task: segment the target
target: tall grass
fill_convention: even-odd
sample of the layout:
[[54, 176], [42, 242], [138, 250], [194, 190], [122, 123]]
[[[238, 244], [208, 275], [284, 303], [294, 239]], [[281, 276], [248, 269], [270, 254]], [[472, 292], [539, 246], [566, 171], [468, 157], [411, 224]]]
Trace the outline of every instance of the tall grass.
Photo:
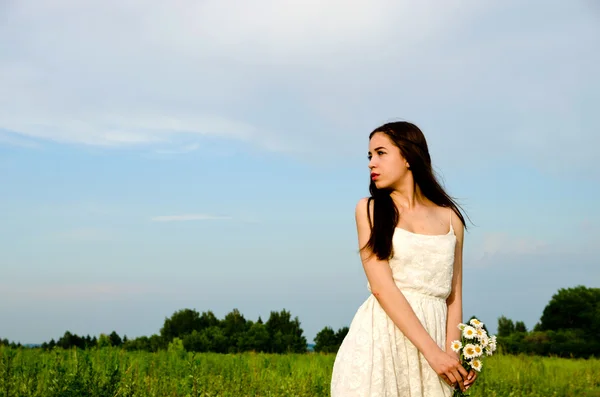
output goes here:
[[[249, 353], [226, 355], [211, 353], [194, 354], [179, 350], [154, 353], [142, 352], [128, 352], [115, 348], [105, 348], [86, 351], [74, 349], [66, 351], [59, 349], [47, 352], [36, 349], [12, 349], [0, 346], [0, 397], [52, 397], [167, 396], [203, 397], [214, 396], [329, 396], [329, 381], [335, 354], [299, 354], [277, 355]], [[593, 396], [600, 397], [600, 360], [573, 360], [549, 358], [502, 356], [498, 355], [486, 358], [484, 371], [471, 390], [472, 397], [519, 396]]]

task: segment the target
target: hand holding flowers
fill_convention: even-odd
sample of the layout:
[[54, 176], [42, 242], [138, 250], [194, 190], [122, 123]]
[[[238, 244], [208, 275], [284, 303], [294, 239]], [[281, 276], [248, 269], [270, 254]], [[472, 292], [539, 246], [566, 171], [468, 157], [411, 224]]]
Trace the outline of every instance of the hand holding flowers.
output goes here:
[[[468, 324], [461, 323], [457, 326], [461, 331], [461, 340], [452, 341], [451, 347], [453, 351], [459, 354], [459, 359], [463, 367], [470, 372], [475, 371], [479, 372], [482, 370], [484, 353], [490, 357], [496, 349], [496, 335], [489, 336], [483, 327], [483, 323], [474, 317]], [[469, 394], [464, 394], [460, 389], [456, 389], [453, 396], [466, 396]]]

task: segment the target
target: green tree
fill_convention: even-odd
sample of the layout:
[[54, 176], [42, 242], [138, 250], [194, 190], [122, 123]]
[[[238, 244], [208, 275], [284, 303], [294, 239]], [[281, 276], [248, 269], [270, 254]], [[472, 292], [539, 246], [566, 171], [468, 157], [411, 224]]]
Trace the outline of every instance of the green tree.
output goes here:
[[515, 324], [515, 332], [520, 332], [527, 333], [527, 329], [526, 326], [523, 321], [517, 321]]
[[228, 351], [231, 353], [235, 353], [241, 351], [238, 345], [238, 339], [243, 336], [246, 332], [247, 328], [247, 321], [237, 308], [232, 310], [232, 312], [228, 313], [222, 321], [221, 326], [223, 333], [229, 342], [229, 346]]
[[555, 331], [567, 329], [580, 329], [591, 335], [600, 335], [600, 320], [598, 319], [600, 312], [600, 288], [588, 288], [581, 285], [571, 288], [563, 288], [553, 295], [550, 301], [544, 310], [540, 322], [540, 328], [542, 331], [553, 330]]
[[209, 352], [212, 347], [210, 339], [206, 334], [206, 329], [200, 332], [195, 330], [190, 334], [185, 335], [182, 341], [184, 347], [186, 351], [197, 352]]
[[327, 326], [318, 332], [315, 338], [315, 342], [314, 351], [317, 352], [332, 353], [336, 353], [341, 345], [349, 330], [349, 327], [343, 327], [339, 329], [335, 332], [331, 327]]
[[120, 347], [122, 344], [123, 343], [121, 337], [115, 332], [117, 331], [112, 331], [110, 335], [109, 334], [109, 338], [111, 345], [111, 346]]
[[262, 322], [253, 323], [249, 321], [249, 329], [238, 338], [238, 347], [240, 351], [246, 351], [265, 352], [269, 351], [270, 337], [266, 327]]
[[163, 326], [160, 330], [160, 335], [166, 344], [176, 337], [182, 337], [191, 333], [195, 330], [200, 330], [202, 327], [202, 322], [199, 314], [196, 310], [190, 309], [183, 309], [178, 311], [177, 311], [169, 318], [165, 319]]
[[201, 330], [206, 328], [215, 326], [219, 326], [221, 322], [215, 315], [211, 310], [204, 312], [200, 315], [199, 327], [198, 330]]
[[133, 351], [137, 350], [146, 351], [150, 351], [150, 345], [149, 338], [146, 336], [142, 336], [132, 339], [127, 339], [129, 340], [123, 342], [123, 348], [128, 351]]
[[212, 326], [204, 329], [200, 332], [202, 339], [208, 341], [208, 351], [219, 353], [228, 353], [229, 349], [229, 341], [221, 328], [217, 326]]
[[331, 327], [327, 326], [320, 330], [315, 337], [315, 342], [314, 351], [328, 353], [337, 352], [338, 348], [338, 340], [334, 331]]
[[160, 350], [168, 348], [167, 347], [167, 342], [160, 336], [156, 334], [154, 334], [150, 336], [149, 341], [149, 348], [151, 352], [156, 352]]
[[349, 331], [349, 327], [346, 326], [341, 328], [337, 331], [335, 336], [337, 345], [341, 345], [344, 339], [348, 333]]
[[302, 353], [307, 351], [307, 342], [300, 324], [298, 317], [291, 319], [291, 313], [284, 309], [281, 312], [271, 311], [270, 316], [265, 325], [269, 334], [271, 342], [269, 348], [269, 352], [274, 353]]
[[71, 331], [66, 331], [62, 337], [56, 342], [56, 345], [64, 349], [69, 349], [73, 347], [76, 347], [80, 349], [85, 349], [85, 342], [84, 338], [70, 332]]
[[505, 317], [506, 316], [502, 316], [498, 319], [498, 323], [497, 336], [500, 337], [506, 337], [510, 335], [515, 332], [515, 326], [512, 320]]

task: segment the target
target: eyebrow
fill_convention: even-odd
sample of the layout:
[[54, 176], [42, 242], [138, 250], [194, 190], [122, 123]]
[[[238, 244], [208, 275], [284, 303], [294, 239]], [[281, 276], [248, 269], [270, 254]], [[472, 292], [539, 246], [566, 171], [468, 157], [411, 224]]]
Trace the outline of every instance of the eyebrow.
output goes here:
[[[381, 146], [376, 148], [375, 147], [374, 151], [377, 151], [381, 149], [385, 149], [385, 147]], [[371, 152], [372, 151], [367, 152], [370, 154]]]

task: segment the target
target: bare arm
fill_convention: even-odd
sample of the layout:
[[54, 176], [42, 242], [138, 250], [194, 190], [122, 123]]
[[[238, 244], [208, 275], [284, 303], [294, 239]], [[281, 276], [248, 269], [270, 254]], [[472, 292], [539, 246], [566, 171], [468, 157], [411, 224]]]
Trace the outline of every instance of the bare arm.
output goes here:
[[453, 227], [457, 238], [456, 244], [452, 284], [452, 291], [450, 295], [447, 299], [447, 305], [448, 309], [447, 316], [446, 343], [446, 351], [458, 357], [460, 356], [451, 350], [451, 342], [454, 340], [460, 340], [460, 331], [457, 327], [462, 321], [463, 317], [462, 298], [462, 281], [463, 277], [462, 270], [462, 259], [464, 235], [464, 226], [456, 214], [453, 213], [452, 218]]
[[[459, 354], [451, 350], [451, 341], [461, 339], [461, 332], [457, 327], [463, 320], [463, 306], [462, 302], [463, 258], [464, 236], [464, 226], [456, 214], [452, 214], [452, 221], [457, 239], [457, 243], [455, 249], [455, 254], [452, 285], [452, 291], [450, 295], [447, 299], [447, 305], [448, 309], [447, 314], [446, 343], [446, 352], [457, 359], [459, 359]], [[469, 388], [477, 378], [477, 371], [471, 370], [466, 378], [463, 377], [465, 388]]]
[[[393, 280], [391, 269], [387, 260], [379, 260], [370, 250], [366, 249], [361, 252], [362, 263], [373, 294], [389, 317], [403, 333], [425, 357], [431, 356], [441, 350], [425, 329], [408, 302]], [[367, 199], [361, 199], [356, 207], [356, 219], [359, 247], [362, 248], [370, 238], [370, 226], [367, 211]]]

